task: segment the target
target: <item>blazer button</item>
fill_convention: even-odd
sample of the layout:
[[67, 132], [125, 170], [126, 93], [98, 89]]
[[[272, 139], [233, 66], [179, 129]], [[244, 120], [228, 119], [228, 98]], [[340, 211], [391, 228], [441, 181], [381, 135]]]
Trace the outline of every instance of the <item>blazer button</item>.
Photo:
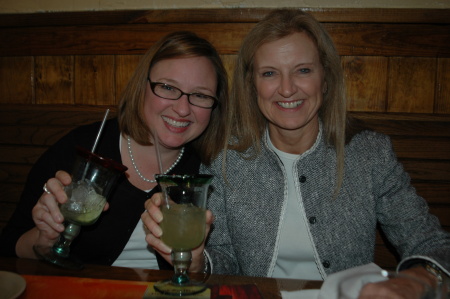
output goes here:
[[315, 224], [316, 222], [316, 217], [312, 216], [314, 217], [310, 217], [309, 220], [309, 221], [311, 224]]
[[299, 181], [302, 183], [306, 182], [306, 177], [302, 175], [301, 177], [300, 175]]
[[322, 263], [325, 268], [329, 268], [330, 266], [330, 262], [326, 260], [324, 261], [322, 262], [324, 263]]

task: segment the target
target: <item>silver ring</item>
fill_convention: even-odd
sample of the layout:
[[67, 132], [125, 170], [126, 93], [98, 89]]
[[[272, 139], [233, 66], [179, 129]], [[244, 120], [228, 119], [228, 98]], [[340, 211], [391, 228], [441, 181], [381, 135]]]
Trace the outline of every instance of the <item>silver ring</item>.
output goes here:
[[43, 187], [44, 192], [48, 193], [46, 194], [51, 194], [51, 192], [47, 189], [46, 182]]

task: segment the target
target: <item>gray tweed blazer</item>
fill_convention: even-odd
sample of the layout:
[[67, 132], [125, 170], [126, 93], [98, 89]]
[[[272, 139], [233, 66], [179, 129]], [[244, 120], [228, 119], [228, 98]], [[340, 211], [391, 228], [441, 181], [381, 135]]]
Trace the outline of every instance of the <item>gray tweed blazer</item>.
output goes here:
[[[437, 218], [429, 213], [426, 201], [417, 195], [410, 183], [410, 178], [398, 161], [388, 137], [371, 131], [364, 131], [355, 136], [345, 148], [345, 173], [343, 185], [338, 197], [333, 200], [336, 158], [334, 149], [326, 145], [321, 130], [313, 147], [299, 157], [296, 163], [297, 189], [302, 195], [304, 210], [298, 217], [304, 217], [309, 228], [317, 266], [324, 280], [330, 273], [373, 262], [377, 223], [381, 227], [401, 258], [399, 269], [409, 261], [416, 258], [431, 260], [449, 274], [450, 264], [450, 234], [442, 229]], [[213, 189], [207, 205], [216, 217], [208, 241], [206, 250], [212, 260], [213, 272], [221, 274], [238, 274], [250, 276], [272, 276], [278, 249], [280, 221], [286, 207], [287, 185], [283, 166], [277, 155], [268, 149], [266, 137], [262, 141], [262, 153], [255, 159], [245, 159], [236, 151], [227, 151], [226, 178], [222, 172], [222, 154], [209, 166], [201, 166], [201, 173], [214, 174]]]

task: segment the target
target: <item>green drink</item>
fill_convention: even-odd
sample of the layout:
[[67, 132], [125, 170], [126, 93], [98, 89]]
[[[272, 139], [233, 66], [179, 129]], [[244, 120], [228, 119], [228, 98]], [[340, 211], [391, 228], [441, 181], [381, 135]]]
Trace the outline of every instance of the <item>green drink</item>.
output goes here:
[[155, 177], [163, 193], [164, 199], [161, 209], [163, 219], [160, 224], [162, 231], [161, 240], [166, 244], [172, 248], [171, 256], [174, 267], [174, 274], [172, 278], [168, 280], [158, 282], [154, 284], [154, 289], [163, 294], [178, 296], [183, 296], [196, 294], [206, 290], [206, 285], [202, 283], [191, 281], [188, 275], [188, 271], [192, 260], [192, 250], [200, 246], [204, 241], [206, 229], [206, 203], [209, 187], [212, 181], [213, 176], [204, 174], [192, 175], [165, 175], [157, 174]]
[[200, 208], [190, 204], [174, 204], [169, 207], [163, 206], [162, 209], [163, 219], [160, 225], [163, 232], [161, 239], [169, 246], [178, 251], [190, 250], [200, 245], [204, 238], [205, 233], [206, 213], [205, 209]]
[[95, 193], [90, 194], [82, 201], [77, 200], [77, 204], [65, 204], [61, 206], [61, 211], [66, 221], [68, 221], [78, 225], [85, 226], [90, 225], [96, 222], [101, 213], [106, 202], [106, 198], [105, 197]]

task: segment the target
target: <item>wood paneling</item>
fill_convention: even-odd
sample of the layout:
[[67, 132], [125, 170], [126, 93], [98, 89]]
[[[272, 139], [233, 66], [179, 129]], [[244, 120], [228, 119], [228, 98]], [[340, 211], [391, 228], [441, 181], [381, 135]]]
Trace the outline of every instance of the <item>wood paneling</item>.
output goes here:
[[342, 61], [348, 92], [348, 100], [347, 107], [348, 111], [357, 111], [380, 112], [386, 111], [387, 86], [388, 76], [388, 60], [386, 57], [360, 56], [342, 56]]
[[81, 105], [110, 105], [116, 103], [115, 86], [114, 80], [115, 76], [115, 57], [111, 55], [77, 55], [75, 58], [75, 103]]
[[68, 56], [37, 56], [35, 60], [35, 77], [36, 81], [35, 85], [36, 89], [36, 104], [74, 104], [74, 57], [70, 55]]
[[28, 56], [18, 57], [12, 56], [14, 57], [0, 57], [0, 103], [23, 104], [31, 104], [34, 98], [33, 93], [33, 83], [34, 75], [33, 68], [34, 64], [33, 57]]
[[432, 58], [406, 57], [392, 57], [389, 61], [388, 101], [388, 112], [428, 113], [433, 113], [434, 107], [434, 102], [436, 75], [436, 59]]
[[435, 113], [444, 114], [450, 114], [450, 58], [438, 58], [438, 66], [437, 83], [436, 90]]
[[[184, 30], [190, 30], [211, 41], [222, 54], [236, 54], [242, 40], [255, 24], [249, 23], [187, 23], [185, 24], [143, 24], [110, 26], [60, 27], [57, 31], [49, 27], [25, 28], [0, 28], [0, 33], [9, 42], [0, 44], [0, 56], [19, 55], [31, 56], [42, 55], [102, 55], [125, 54], [143, 54], [154, 43], [163, 36], [173, 31]], [[381, 24], [327, 23], [323, 25], [329, 30], [338, 50], [341, 55], [358, 56], [393, 56], [446, 57], [450, 56], [450, 46], [445, 39], [448, 35], [450, 26], [426, 25], [413, 24], [409, 25]], [[24, 37], [27, 41], [24, 45]]]
[[116, 58], [115, 65], [116, 67], [114, 72], [115, 76], [115, 95], [116, 101], [112, 104], [117, 104], [120, 100], [120, 96], [124, 89], [127, 83], [130, 79], [139, 61], [142, 57], [142, 55], [117, 55]]

